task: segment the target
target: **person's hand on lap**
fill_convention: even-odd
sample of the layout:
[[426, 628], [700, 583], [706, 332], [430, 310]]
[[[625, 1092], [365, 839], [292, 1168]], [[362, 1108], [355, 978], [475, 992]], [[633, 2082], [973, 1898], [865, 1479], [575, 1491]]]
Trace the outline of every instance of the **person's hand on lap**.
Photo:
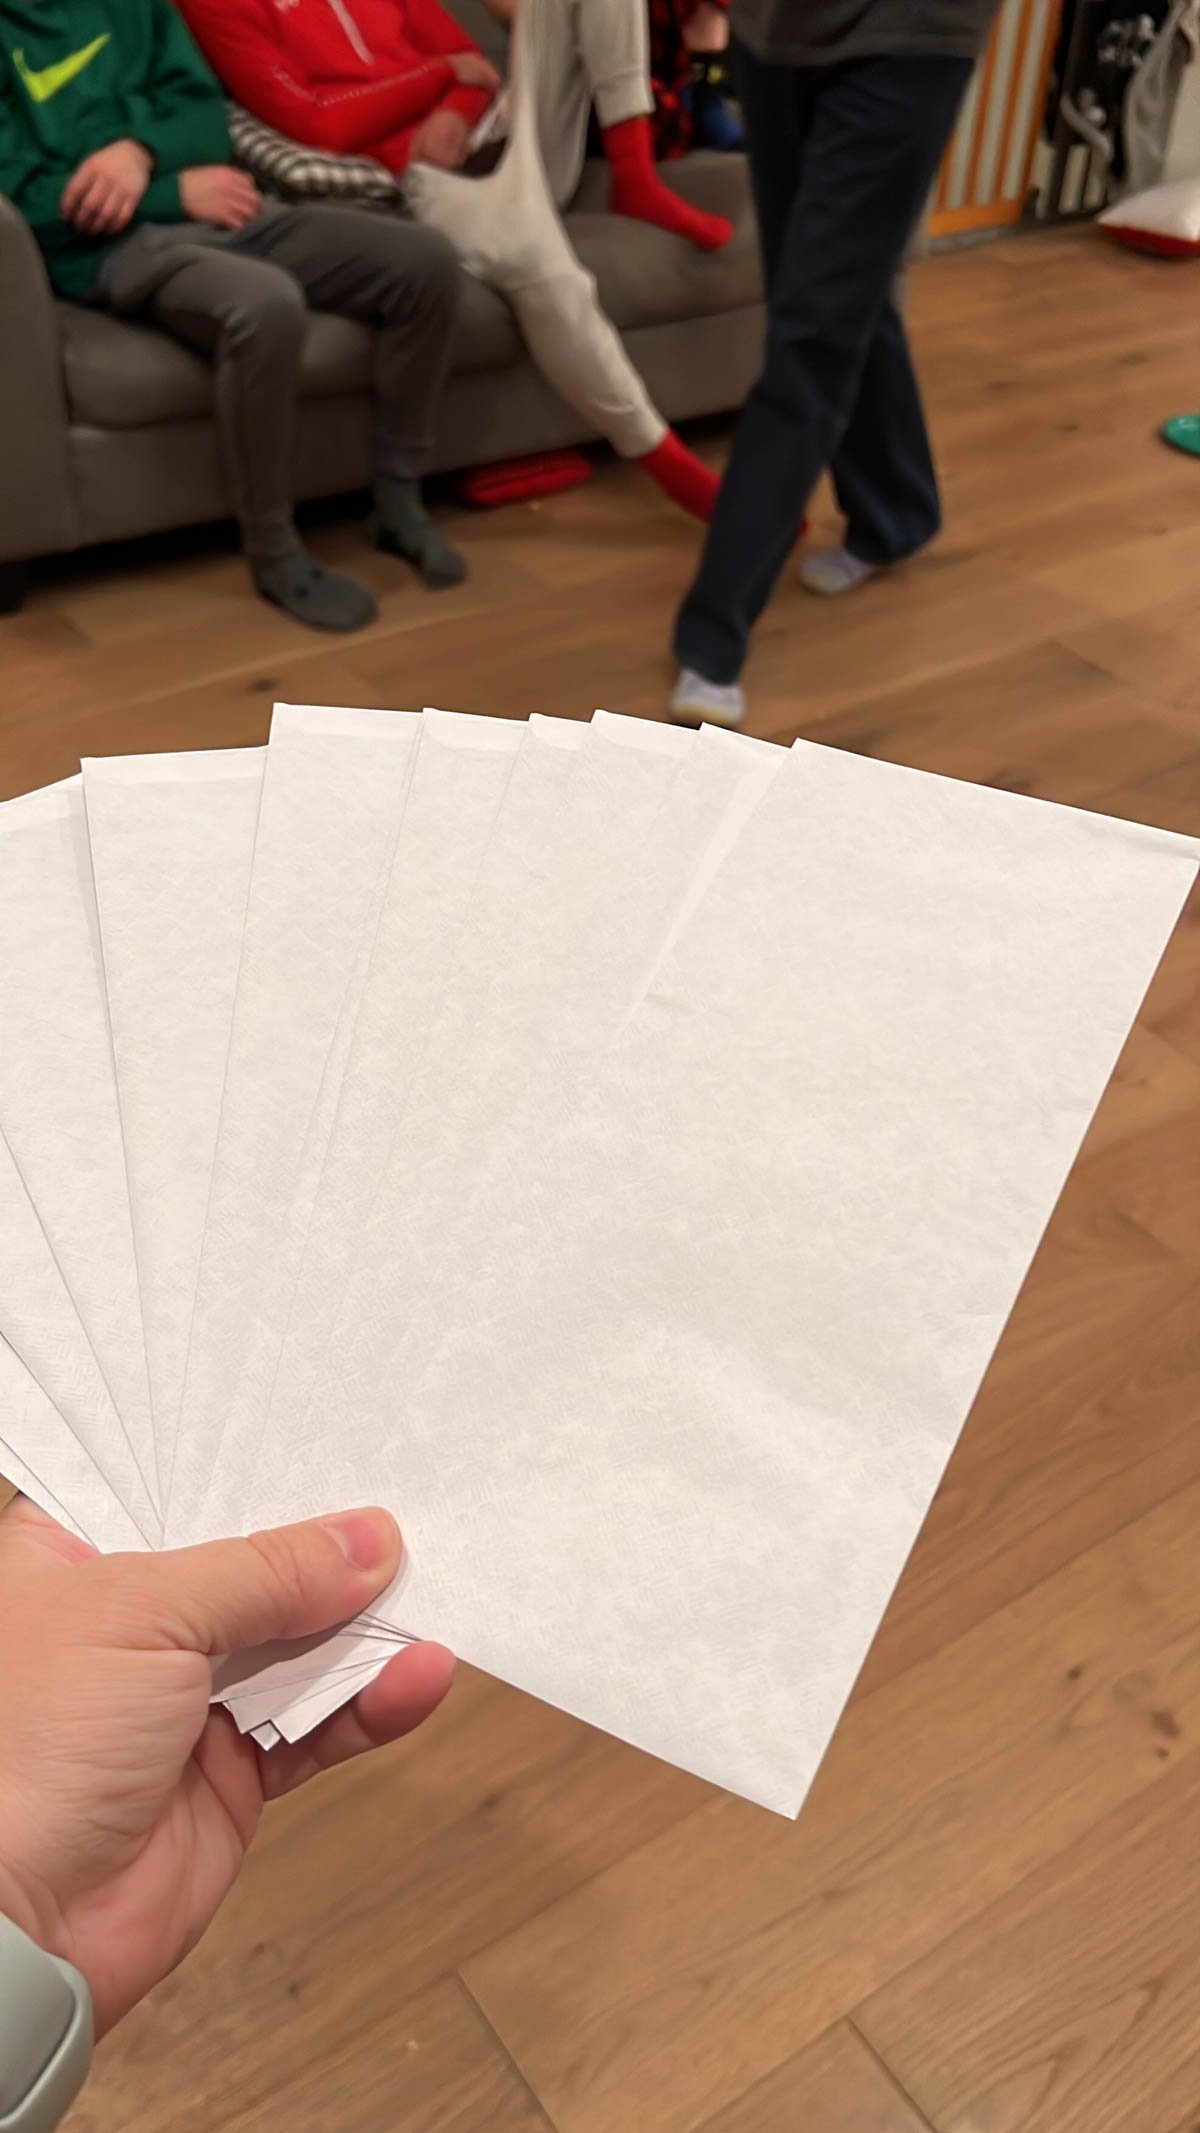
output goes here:
[[89, 235], [117, 235], [128, 226], [145, 194], [153, 167], [148, 150], [132, 139], [120, 139], [89, 155], [74, 172], [63, 192], [61, 204], [63, 219]]
[[262, 198], [252, 179], [244, 172], [231, 166], [215, 165], [197, 167], [183, 173], [179, 181], [182, 204], [189, 219], [210, 224], [225, 230], [238, 230], [253, 220], [262, 209]]
[[98, 1557], [21, 1498], [0, 1515], [0, 1673], [5, 1689], [0, 1740], [0, 1909], [44, 1949], [71, 1962], [89, 1983], [101, 2035], [173, 1968], [199, 1939], [236, 1878], [265, 1804], [325, 1769], [411, 1731], [431, 1713], [449, 1688], [454, 1661], [440, 1646], [415, 1645], [400, 1653], [358, 1697], [301, 1743], [264, 1753], [210, 1702], [212, 1656], [333, 1628], [369, 1605], [394, 1578], [403, 1555], [398, 1529], [386, 1512], [367, 1511], [173, 1553]]
[[464, 118], [458, 113], [443, 108], [431, 114], [417, 129], [412, 142], [412, 160], [426, 163], [442, 170], [453, 171], [461, 168], [468, 154], [470, 130]]

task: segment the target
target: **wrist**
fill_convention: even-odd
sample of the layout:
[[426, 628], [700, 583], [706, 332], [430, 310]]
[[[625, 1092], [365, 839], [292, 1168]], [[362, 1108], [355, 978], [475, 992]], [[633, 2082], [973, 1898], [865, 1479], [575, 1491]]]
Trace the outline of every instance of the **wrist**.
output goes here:
[[87, 2077], [95, 2028], [87, 1983], [71, 1967], [46, 1955], [25, 1933], [0, 1914], [0, 2122], [14, 2133], [49, 2133], [61, 2123]]
[[0, 1863], [0, 1915], [6, 1918], [38, 1946], [45, 1948], [44, 1927], [36, 1906], [31, 1902], [22, 1886]]
[[46, 1953], [65, 1959], [69, 1954], [62, 1931], [58, 1908], [27, 1871], [20, 1871], [13, 1862], [20, 1856], [21, 1846], [9, 1840], [6, 1823], [0, 1821], [0, 1913]]

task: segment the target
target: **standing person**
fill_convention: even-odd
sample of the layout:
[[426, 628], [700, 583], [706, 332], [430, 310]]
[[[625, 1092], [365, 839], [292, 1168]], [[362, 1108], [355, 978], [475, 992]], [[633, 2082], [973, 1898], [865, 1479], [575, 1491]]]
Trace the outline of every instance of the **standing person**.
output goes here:
[[830, 468], [847, 527], [844, 552], [825, 560], [832, 591], [920, 550], [941, 524], [938, 488], [914, 370], [892, 285], [923, 210], [997, 0], [731, 0], [768, 296], [768, 334], [764, 367], [740, 418], [697, 578], [678, 615], [674, 642], [681, 669], [670, 706], [679, 720], [739, 724], [746, 708], [739, 680], [753, 628], [791, 554], [808, 497], [823, 469]]
[[730, 222], [692, 207], [666, 186], [655, 170], [645, 0], [521, 0], [516, 10], [513, 82], [507, 101], [507, 144], [496, 166], [476, 175], [471, 158], [475, 132], [502, 87], [500, 75], [436, 0], [225, 0], [179, 0], [186, 19], [228, 92], [263, 122], [314, 149], [367, 154], [404, 179], [404, 199], [419, 222], [449, 238], [467, 269], [510, 302], [532, 357], [552, 385], [620, 455], [635, 461], [685, 510], [707, 519], [718, 480], [683, 444], [659, 414], [598, 300], [596, 286], [575, 253], [557, 210], [573, 196], [583, 170], [591, 109], [599, 116], [615, 212], [658, 225], [704, 250], [717, 250], [733, 236]]
[[351, 209], [265, 205], [248, 176], [231, 167], [225, 98], [169, 0], [0, 0], [0, 188], [29, 221], [59, 295], [146, 317], [213, 358], [218, 432], [250, 570], [259, 594], [302, 623], [335, 631], [360, 627], [376, 613], [372, 594], [356, 578], [319, 567], [299, 539], [292, 512], [292, 435], [308, 302], [370, 323], [378, 328], [374, 543], [412, 563], [432, 586], [458, 583], [466, 567], [429, 520], [420, 494], [462, 281], [454, 250], [434, 233]]

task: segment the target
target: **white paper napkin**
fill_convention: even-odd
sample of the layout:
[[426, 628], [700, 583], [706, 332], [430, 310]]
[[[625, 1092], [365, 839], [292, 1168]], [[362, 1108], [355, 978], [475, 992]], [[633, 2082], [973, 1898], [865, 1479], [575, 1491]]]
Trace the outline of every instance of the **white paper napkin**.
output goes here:
[[412, 1574], [390, 1613], [409, 1633], [439, 1635], [475, 1663], [670, 1760], [778, 1810], [796, 1813], [819, 1763], [1106, 1079], [1195, 873], [1195, 849], [1181, 839], [809, 747], [775, 781], [601, 1071], [580, 1074], [536, 1148], [522, 1137], [509, 1175], [475, 1214], [475, 1319], [460, 1326], [422, 1387], [364, 1386], [343, 1441], [308, 1452], [287, 1510], [337, 1502], [350, 1482], [404, 1511]]
[[[155, 1531], [158, 1483], [126, 1180], [81, 787], [78, 778], [0, 806], [0, 1125], [33, 1207], [121, 1426], [106, 1433], [105, 1466], [140, 1531]], [[23, 1291], [6, 1292], [4, 1330], [58, 1405], [61, 1396], [13, 1328], [12, 1312], [22, 1310]], [[87, 1357], [61, 1346], [54, 1355], [55, 1370], [86, 1371]], [[81, 1429], [105, 1424], [100, 1407], [86, 1417], [77, 1406], [72, 1417]], [[3, 1227], [6, 1244], [14, 1238], [17, 1213], [10, 1200]]]
[[[149, 1544], [122, 1506], [113, 1488], [77, 1436], [5, 1340], [0, 1337], [0, 1471], [6, 1480], [67, 1528], [103, 1551], [144, 1549]], [[110, 1427], [120, 1430], [115, 1415]]]
[[[528, 725], [427, 711], [367, 968], [359, 994], [337, 1106], [272, 1386], [226, 1456], [233, 1494], [209, 1498], [207, 1517], [223, 1525], [236, 1513], [242, 1467], [278, 1457], [280, 1436], [293, 1442], [320, 1373], [345, 1350], [337, 1329], [364, 1231], [370, 1225], [448, 987], [459, 985], [464, 919], [476, 898], [488, 902], [495, 838], [516, 813], [522, 827], [522, 851], [538, 853], [563, 802], [587, 728], [561, 721], [536, 719]], [[269, 1413], [276, 1425], [269, 1449], [264, 1441]]]
[[169, 1485], [230, 1036], [266, 750], [254, 749], [91, 759], [83, 764], [84, 793], [113, 1044], [160, 1477], [165, 1496]]
[[[89, 765], [90, 853], [77, 780], [0, 812], [0, 1465], [50, 1513], [103, 1547], [156, 1543], [155, 1501], [137, 1461], [169, 1479], [171, 1537], [198, 1537], [381, 1499], [402, 1519], [405, 1572], [367, 1615], [326, 1637], [222, 1661], [213, 1690], [264, 1747], [303, 1737], [413, 1636], [436, 1636], [499, 1677], [762, 1804], [792, 1814], [803, 1800], [1197, 865], [1192, 841], [811, 746], [784, 753], [709, 731], [695, 737], [599, 714], [591, 730], [282, 708], [265, 757]], [[135, 1230], [156, 1396], [147, 1399]], [[181, 1385], [175, 1457], [162, 1424]]]
[[263, 1328], [275, 1324], [290, 1269], [280, 1250], [308, 1180], [318, 1174], [320, 1150], [313, 1130], [357, 953], [375, 912], [381, 878], [400, 818], [419, 730], [416, 716], [282, 705], [276, 710], [264, 779], [235, 1008], [181, 1407], [178, 1448], [167, 1510], [169, 1537], [185, 1538], [218, 1460], [226, 1423]]

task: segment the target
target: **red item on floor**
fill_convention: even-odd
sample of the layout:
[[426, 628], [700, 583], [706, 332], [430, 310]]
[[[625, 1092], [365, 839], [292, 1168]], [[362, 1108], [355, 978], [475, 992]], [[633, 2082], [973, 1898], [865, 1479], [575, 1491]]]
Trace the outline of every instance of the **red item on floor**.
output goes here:
[[486, 509], [542, 499], [578, 486], [590, 479], [593, 469], [591, 461], [583, 453], [565, 450], [528, 456], [467, 471], [456, 478], [455, 491], [461, 501], [477, 508]]
[[659, 446], [638, 462], [667, 495], [687, 512], [706, 523], [711, 517], [720, 485], [720, 477], [709, 470], [682, 442], [674, 432], [669, 431]]
[[655, 225], [682, 236], [703, 250], [718, 250], [733, 237], [733, 224], [725, 217], [703, 212], [680, 198], [659, 176], [655, 163], [652, 125], [649, 117], [634, 117], [603, 130], [604, 151], [611, 170], [610, 206], [614, 212]]

